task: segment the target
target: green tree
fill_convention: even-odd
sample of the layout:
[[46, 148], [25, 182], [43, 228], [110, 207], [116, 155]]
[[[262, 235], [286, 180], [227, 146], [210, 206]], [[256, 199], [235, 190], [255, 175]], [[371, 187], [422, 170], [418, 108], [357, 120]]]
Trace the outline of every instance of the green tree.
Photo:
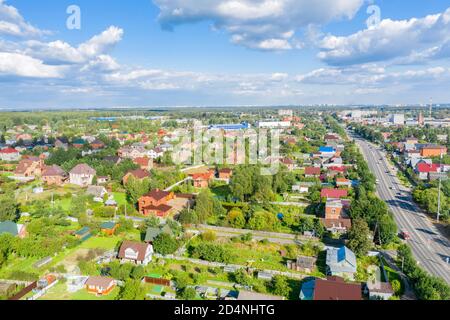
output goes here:
[[364, 220], [360, 219], [355, 219], [351, 228], [348, 234], [348, 248], [352, 250], [359, 257], [365, 256], [370, 249], [372, 245], [371, 241], [369, 238], [370, 232], [369, 228], [367, 224]]
[[228, 213], [227, 218], [227, 220], [230, 226], [234, 227], [235, 228], [242, 228], [245, 226], [246, 220], [244, 215], [242, 211], [238, 208], [234, 208]]
[[145, 296], [145, 289], [141, 286], [141, 281], [137, 280], [127, 280], [121, 290], [118, 296], [119, 301], [120, 300], [143, 300]]
[[286, 278], [282, 276], [281, 276], [276, 275], [272, 280], [271, 285], [272, 292], [276, 295], [281, 296], [288, 298], [291, 292], [291, 289]]
[[158, 235], [153, 243], [154, 250], [158, 253], [163, 255], [167, 255], [172, 254], [178, 249], [179, 245], [177, 240], [173, 237], [166, 233], [162, 233]]
[[197, 294], [194, 288], [190, 287], [186, 287], [182, 289], [177, 293], [177, 296], [179, 299], [188, 301], [189, 300], [195, 300], [197, 296]]
[[15, 200], [13, 195], [0, 195], [0, 222], [7, 221], [16, 221], [18, 218], [18, 206], [16, 201]]

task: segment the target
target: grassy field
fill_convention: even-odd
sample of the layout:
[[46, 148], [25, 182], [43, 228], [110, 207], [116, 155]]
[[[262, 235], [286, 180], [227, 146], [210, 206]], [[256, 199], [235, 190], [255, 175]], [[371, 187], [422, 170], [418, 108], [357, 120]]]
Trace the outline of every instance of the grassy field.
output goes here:
[[67, 285], [64, 283], [58, 283], [53, 287], [42, 297], [38, 300], [96, 300], [100, 301], [105, 300], [115, 300], [120, 290], [117, 286], [109, 295], [105, 296], [97, 296], [93, 294], [88, 293], [85, 289], [81, 289], [81, 290], [74, 293], [67, 292]]

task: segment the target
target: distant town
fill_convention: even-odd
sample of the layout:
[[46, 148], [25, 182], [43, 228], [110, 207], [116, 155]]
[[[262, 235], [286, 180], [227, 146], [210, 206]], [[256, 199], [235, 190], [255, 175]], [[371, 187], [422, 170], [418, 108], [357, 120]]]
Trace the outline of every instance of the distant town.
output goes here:
[[432, 300], [450, 300], [450, 155], [450, 109], [432, 104], [428, 107], [251, 108], [222, 110], [214, 108], [168, 108], [164, 110], [122, 110], [15, 112], [0, 112], [0, 299], [11, 300]]

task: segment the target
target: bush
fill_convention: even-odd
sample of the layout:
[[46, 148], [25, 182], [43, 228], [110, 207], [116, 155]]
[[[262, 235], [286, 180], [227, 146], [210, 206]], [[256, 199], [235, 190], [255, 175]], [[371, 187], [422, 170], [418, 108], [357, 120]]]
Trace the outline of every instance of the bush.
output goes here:
[[197, 258], [211, 262], [217, 262], [226, 263], [230, 261], [230, 253], [226, 249], [219, 245], [211, 243], [202, 243], [195, 247], [194, 246], [192, 255]]
[[213, 231], [207, 231], [203, 233], [202, 232], [201, 239], [205, 241], [212, 242], [216, 240], [217, 238], [217, 236], [215, 232]]
[[396, 294], [394, 295], [399, 295], [401, 292], [401, 284], [399, 280], [393, 280], [391, 284], [394, 292]]

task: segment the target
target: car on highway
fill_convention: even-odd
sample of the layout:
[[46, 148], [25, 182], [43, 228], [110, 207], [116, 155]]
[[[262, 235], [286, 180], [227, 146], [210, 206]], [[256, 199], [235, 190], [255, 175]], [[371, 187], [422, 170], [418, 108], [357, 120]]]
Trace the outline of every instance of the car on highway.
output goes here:
[[400, 233], [400, 237], [404, 240], [410, 240], [411, 238], [411, 236], [409, 232], [405, 230], [402, 230]]

